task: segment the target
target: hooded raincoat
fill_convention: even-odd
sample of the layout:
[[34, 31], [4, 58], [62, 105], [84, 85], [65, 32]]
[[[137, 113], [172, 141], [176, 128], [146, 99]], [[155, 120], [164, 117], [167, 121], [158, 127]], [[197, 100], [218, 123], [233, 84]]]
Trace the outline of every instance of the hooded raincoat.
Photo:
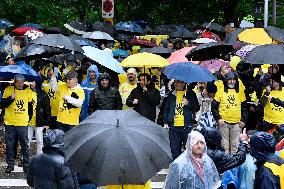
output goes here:
[[[92, 65], [88, 68], [87, 75], [87, 80], [86, 78], [83, 82], [82, 80], [81, 86], [84, 90], [85, 94], [85, 100], [82, 106], [80, 118], [81, 122], [82, 121], [89, 116], [88, 111], [89, 102], [91, 91], [97, 87], [98, 77], [99, 79], [99, 73], [98, 69], [96, 65]], [[94, 83], [91, 82], [90, 77], [90, 72], [95, 72], [96, 76], [96, 82]]]
[[256, 164], [257, 168], [255, 176], [255, 181], [254, 188], [257, 189], [280, 189], [280, 179], [279, 175], [274, 175], [273, 171], [265, 165], [268, 163], [275, 165], [274, 166], [281, 167], [279, 171], [280, 173], [284, 172], [283, 166], [284, 162], [284, 160], [279, 157], [275, 155], [275, 148], [276, 144], [275, 139], [271, 134], [264, 132], [258, 132], [252, 136], [250, 141], [251, 149], [251, 154], [256, 160]]
[[[193, 145], [191, 138], [193, 133], [199, 133], [203, 138], [205, 144], [205, 139], [200, 133], [196, 131], [192, 131], [189, 136], [186, 148], [187, 148], [170, 166], [169, 172], [166, 179], [164, 189], [216, 189], [220, 187], [221, 183], [218, 172], [213, 162], [209, 156], [205, 152], [197, 161], [202, 162], [201, 171], [203, 174], [203, 178], [201, 178], [196, 169], [194, 164], [193, 157], [191, 150]], [[194, 141], [198, 142], [197, 140]]]
[[28, 185], [36, 189], [79, 189], [78, 181], [77, 180], [77, 176], [74, 172], [70, 170], [70, 168], [64, 165], [63, 138], [64, 133], [60, 130], [56, 129], [54, 130], [47, 130], [43, 137], [44, 144], [43, 153], [34, 157], [30, 162], [29, 169], [27, 175], [27, 181]]

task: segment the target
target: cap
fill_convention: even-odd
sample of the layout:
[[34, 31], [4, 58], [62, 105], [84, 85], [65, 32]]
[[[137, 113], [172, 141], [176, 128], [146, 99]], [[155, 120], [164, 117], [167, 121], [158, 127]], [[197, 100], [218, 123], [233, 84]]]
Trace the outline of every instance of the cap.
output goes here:
[[130, 68], [127, 70], [127, 74], [137, 74], [136, 69], [134, 68]]
[[14, 77], [15, 82], [16, 80], [19, 81], [25, 81], [25, 79], [24, 75], [20, 74], [16, 74]]
[[66, 79], [77, 78], [78, 78], [78, 73], [74, 71], [71, 71], [67, 73], [65, 77]]

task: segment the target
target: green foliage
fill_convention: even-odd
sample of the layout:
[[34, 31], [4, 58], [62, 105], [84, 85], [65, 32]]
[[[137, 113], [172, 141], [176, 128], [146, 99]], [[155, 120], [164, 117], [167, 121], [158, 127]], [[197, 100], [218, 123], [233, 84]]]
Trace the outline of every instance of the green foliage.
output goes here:
[[[183, 24], [202, 23], [206, 21], [210, 21], [214, 18], [217, 23], [226, 24], [229, 22], [235, 22], [237, 25], [245, 16], [252, 15], [253, 9], [253, 0], [204, 0], [206, 1], [194, 0], [189, 1], [187, 0], [115, 0], [115, 22], [130, 20], [144, 20], [153, 25], [162, 24]], [[5, 18], [18, 25], [31, 22], [32, 23], [39, 23], [47, 27], [55, 26], [62, 27], [64, 23], [76, 20], [90, 24], [97, 21], [101, 21], [101, 0], [2, 0], [0, 4], [0, 18]], [[280, 13], [277, 22], [277, 27], [284, 27], [284, 17]], [[284, 12], [284, 4], [278, 8], [277, 12]]]

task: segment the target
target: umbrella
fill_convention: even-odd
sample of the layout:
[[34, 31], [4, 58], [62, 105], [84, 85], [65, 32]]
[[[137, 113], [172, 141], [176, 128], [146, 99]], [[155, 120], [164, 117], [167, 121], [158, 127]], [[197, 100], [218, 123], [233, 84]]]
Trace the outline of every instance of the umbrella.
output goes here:
[[132, 55], [124, 59], [120, 64], [121, 66], [126, 67], [164, 67], [169, 65], [169, 62], [164, 58], [158, 55], [152, 54], [153, 53], [142, 52], [144, 53], [140, 53]]
[[128, 44], [133, 45], [135, 45], [147, 47], [154, 47], [158, 45], [154, 42], [152, 42], [146, 39], [140, 39], [135, 38], [131, 39], [128, 43]]
[[40, 30], [44, 28], [44, 27], [39, 24], [31, 23], [27, 23], [22, 25], [21, 24], [20, 28], [27, 27], [36, 28], [34, 29]]
[[187, 31], [173, 31], [175, 32], [171, 32], [169, 35], [170, 38], [175, 38], [190, 39], [196, 39], [198, 36], [199, 35], [193, 32]]
[[[184, 56], [194, 48], [197, 46], [193, 46], [191, 47], [185, 47], [177, 51], [173, 52], [169, 58], [167, 59], [171, 64], [174, 63], [182, 62], [186, 62], [189, 60]], [[200, 62], [198, 61], [192, 61], [192, 63], [197, 64]]]
[[247, 54], [244, 60], [245, 63], [256, 64], [284, 64], [284, 45], [282, 44], [270, 44], [268, 45], [264, 45], [258, 46], [256, 47]]
[[202, 24], [202, 27], [207, 28], [211, 30], [213, 30], [219, 32], [225, 32], [225, 28], [219, 24], [217, 23], [212, 23], [214, 22], [210, 23], [206, 22]]
[[204, 68], [199, 65], [196, 65], [189, 62], [182, 62], [184, 63], [172, 64], [164, 68], [162, 72], [170, 79], [180, 80], [186, 82], [186, 83], [199, 82], [207, 82], [215, 80], [217, 80], [217, 79], [211, 72]]
[[95, 22], [93, 25], [93, 30], [96, 31], [101, 31], [107, 33], [112, 36], [114, 36], [115, 32], [115, 31], [114, 27], [109, 24], [105, 22]]
[[161, 25], [153, 27], [152, 32], [153, 33], [159, 35], [161, 35], [166, 34], [164, 35], [171, 34], [173, 32], [182, 33], [186, 33], [190, 32], [190, 31], [182, 26], [180, 26], [169, 24], [171, 25]]
[[15, 59], [16, 61], [23, 60], [27, 60], [25, 61], [32, 60], [39, 58], [47, 58], [53, 56], [57, 54], [59, 54], [63, 53], [61, 49], [57, 48], [56, 48], [45, 46], [35, 44], [31, 44], [21, 49], [17, 55], [16, 55]]
[[233, 32], [224, 39], [224, 43], [234, 44], [238, 41], [246, 42], [247, 43], [257, 45], [271, 44], [275, 43], [284, 42], [284, 30], [274, 27], [268, 26], [270, 27], [264, 28], [254, 28], [238, 29]]
[[8, 20], [4, 19], [0, 19], [0, 29], [6, 29], [6, 28], [14, 26], [14, 24]]
[[64, 139], [64, 148], [66, 165], [93, 181], [99, 186], [110, 185], [115, 185], [134, 184], [143, 185], [154, 175], [163, 168], [167, 167], [171, 161], [171, 155], [168, 132], [155, 123], [147, 119], [138, 113], [132, 110], [99, 110], [94, 113], [76, 127], [65, 134]]
[[107, 33], [99, 31], [95, 31], [93, 32], [88, 32], [84, 34], [83, 33], [83, 38], [97, 40], [101, 40], [114, 41], [114, 39]]
[[170, 57], [171, 53], [173, 53], [174, 50], [169, 48], [162, 47], [158, 46], [160, 47], [147, 48], [141, 49], [140, 52], [143, 53], [141, 52], [146, 52], [159, 55], [163, 57], [163, 58], [167, 58]]
[[30, 27], [20, 27], [18, 28], [17, 28], [13, 30], [12, 29], [12, 33], [16, 34], [17, 35], [21, 35], [19, 36], [25, 35], [28, 31], [32, 30], [37, 31], [43, 33], [43, 32], [37, 29]]
[[215, 72], [220, 70], [221, 67], [227, 65], [225, 66], [230, 66], [229, 62], [215, 59], [216, 60], [210, 60], [204, 61], [199, 65], [205, 68], [211, 72], [211, 73], [215, 73]]
[[0, 74], [2, 78], [11, 79], [13, 79], [16, 74], [20, 74], [24, 75], [25, 79], [31, 81], [38, 81], [40, 80], [40, 76], [29, 66], [26, 64], [22, 64], [20, 65], [9, 65], [0, 67]]
[[233, 51], [234, 51], [234, 49], [232, 45], [230, 45], [219, 43], [210, 43], [206, 44], [202, 44], [195, 48], [190, 51], [186, 56], [189, 60], [198, 60], [200, 61], [205, 60], [209, 60], [217, 58], [223, 58], [224, 56], [225, 55]]
[[199, 44], [205, 44], [214, 42], [218, 42], [216, 40], [208, 38], [199, 38], [191, 41], [194, 43]]
[[117, 60], [115, 59], [107, 52], [94, 47], [87, 46], [83, 46], [85, 47], [82, 47], [85, 53], [83, 54], [85, 55], [89, 58], [95, 61], [99, 64], [117, 73], [124, 73], [123, 69]]
[[28, 37], [30, 39], [34, 40], [38, 38], [39, 37], [43, 36], [44, 34], [44, 33], [38, 30], [31, 30], [27, 31], [24, 35]]
[[42, 37], [40, 37], [33, 41], [32, 43], [46, 46], [55, 47], [68, 50], [79, 52], [84, 52], [83, 50], [78, 43], [77, 43], [72, 39], [68, 37], [61, 34], [49, 34]]
[[265, 29], [269, 35], [270, 36], [275, 40], [279, 41], [283, 43], [284, 43], [284, 29], [276, 28], [278, 27], [269, 26], [265, 28]]
[[63, 34], [62, 30], [58, 27], [50, 27], [48, 28], [47, 28], [43, 30], [45, 32], [43, 33], [50, 34]]
[[68, 37], [72, 39], [81, 46], [88, 46], [97, 47], [95, 43], [95, 42], [92, 41], [84, 38], [78, 35], [75, 35], [75, 34]]
[[84, 34], [87, 29], [87, 26], [80, 22], [76, 21], [72, 21], [69, 23], [64, 24], [64, 27], [71, 31], [72, 32], [76, 33], [77, 34]]
[[250, 54], [248, 53], [256, 47], [258, 46], [255, 45], [246, 45], [244, 46], [236, 52], [236, 55], [240, 57], [245, 58], [247, 54]]
[[112, 52], [114, 57], [128, 57], [129, 56], [129, 52], [125, 50], [117, 49]]
[[119, 23], [115, 25], [115, 28], [117, 31], [124, 32], [136, 33], [143, 34], [144, 32], [144, 30], [137, 24], [133, 22], [127, 21], [129, 22], [119, 22]]

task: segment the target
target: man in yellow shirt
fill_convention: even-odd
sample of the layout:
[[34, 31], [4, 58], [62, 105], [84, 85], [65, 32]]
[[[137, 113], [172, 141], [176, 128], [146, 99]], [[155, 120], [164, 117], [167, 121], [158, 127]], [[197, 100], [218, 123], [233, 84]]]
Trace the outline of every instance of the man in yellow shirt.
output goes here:
[[165, 103], [164, 114], [164, 127], [169, 129], [169, 137], [171, 150], [173, 159], [175, 159], [181, 154], [181, 150], [182, 146], [186, 144], [188, 134], [190, 133], [195, 122], [195, 113], [199, 110], [200, 106], [195, 93], [191, 90], [185, 90], [186, 83], [182, 81], [176, 80], [175, 79], [174, 84], [175, 90], [171, 91], [168, 96]]
[[[58, 85], [59, 101], [59, 109], [57, 117], [57, 123], [58, 129], [59, 129], [65, 132], [69, 131], [71, 129], [79, 124], [79, 119], [82, 105], [85, 99], [85, 95], [84, 91], [77, 82], [78, 82], [78, 76], [77, 72], [71, 71], [72, 72], [68, 72], [65, 78], [67, 81], [67, 83], [63, 83], [62, 85]], [[55, 84], [51, 84], [56, 87], [56, 82]], [[57, 80], [53, 80], [51, 81], [55, 81]]]
[[7, 173], [11, 173], [14, 169], [14, 146], [16, 137], [18, 137], [21, 147], [22, 154], [23, 158], [23, 166], [24, 172], [28, 172], [27, 171], [29, 164], [29, 157], [28, 134], [28, 123], [31, 118], [33, 114], [32, 99], [32, 92], [30, 88], [24, 84], [25, 79], [23, 75], [18, 74], [14, 77], [15, 81], [14, 86], [8, 86], [4, 91], [2, 99], [2, 105], [5, 110], [5, 131], [6, 153], [6, 157], [7, 155], [6, 161], [8, 165], [5, 171]]
[[239, 143], [239, 136], [241, 132], [241, 128], [245, 127], [245, 122], [247, 118], [247, 114], [245, 102], [246, 100], [245, 94], [241, 92], [241, 88], [239, 85], [237, 75], [233, 72], [231, 72], [226, 75], [226, 86], [224, 86], [223, 90], [218, 90], [216, 94], [212, 103], [212, 107], [211, 107], [214, 118], [218, 123], [219, 128], [222, 138], [221, 144], [224, 149], [226, 153], [233, 153], [237, 152], [237, 150]]
[[133, 89], [137, 87], [137, 73], [135, 68], [129, 68], [127, 71], [127, 79], [128, 81], [120, 85], [122, 86], [119, 87], [119, 91], [122, 99], [123, 107], [122, 109], [125, 110], [131, 108], [126, 105], [126, 100], [130, 94]]

